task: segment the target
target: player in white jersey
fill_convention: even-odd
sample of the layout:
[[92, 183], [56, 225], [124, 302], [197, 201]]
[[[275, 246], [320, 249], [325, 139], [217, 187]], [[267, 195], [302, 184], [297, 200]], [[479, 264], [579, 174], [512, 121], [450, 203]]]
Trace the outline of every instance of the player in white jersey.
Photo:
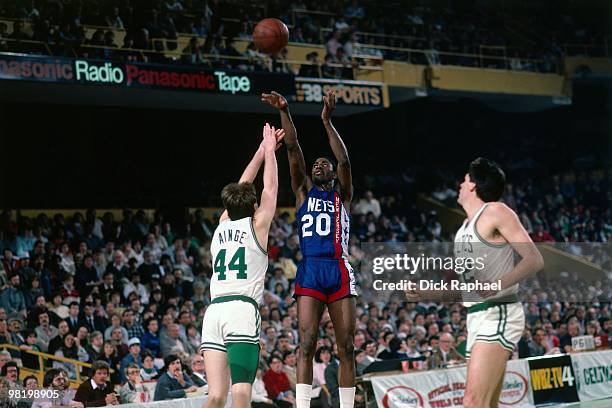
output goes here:
[[[466, 350], [469, 358], [466, 388], [463, 401], [463, 407], [498, 407], [506, 364], [524, 329], [525, 319], [522, 306], [517, 297], [518, 283], [543, 268], [543, 259], [515, 212], [500, 201], [505, 187], [505, 174], [497, 164], [487, 159], [478, 158], [470, 164], [469, 170], [460, 186], [458, 201], [468, 216], [455, 236], [455, 256], [475, 259], [480, 258], [482, 266], [463, 273], [461, 277], [464, 282], [501, 282], [501, 290], [480, 291], [476, 294], [464, 293], [442, 293], [444, 300], [464, 298], [464, 305], [468, 307], [467, 327], [468, 337]], [[412, 291], [407, 293], [409, 300], [417, 300], [426, 297], [436, 297], [431, 293]], [[521, 260], [515, 265], [514, 252], [520, 254]]]
[[[207, 309], [203, 322], [201, 347], [207, 368], [208, 398], [205, 407], [224, 407], [231, 379], [232, 407], [250, 407], [252, 385], [257, 369], [259, 358], [260, 317], [258, 304], [262, 301], [265, 275], [268, 267], [267, 246], [269, 229], [276, 210], [278, 183], [278, 173], [275, 151], [284, 134], [282, 129], [276, 130], [266, 124], [263, 130], [263, 141], [238, 182], [225, 186], [221, 195], [225, 210], [213, 235], [211, 245], [214, 272], [210, 284], [211, 304]], [[258, 207], [255, 189], [252, 183], [257, 174], [262, 162], [265, 162], [263, 176], [264, 186]]]

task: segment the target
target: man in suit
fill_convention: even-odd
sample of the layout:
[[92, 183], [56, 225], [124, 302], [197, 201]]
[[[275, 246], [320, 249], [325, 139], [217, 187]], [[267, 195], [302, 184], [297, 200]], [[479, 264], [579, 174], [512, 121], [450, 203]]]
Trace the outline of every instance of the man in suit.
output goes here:
[[121, 282], [115, 279], [113, 272], [108, 272], [108, 271], [104, 273], [102, 283], [99, 287], [100, 295], [104, 302], [109, 301], [112, 293], [117, 292], [121, 294], [122, 290]]
[[97, 361], [92, 364], [91, 370], [93, 374], [92, 378], [83, 382], [78, 388], [74, 400], [80, 402], [86, 407], [98, 407], [110, 405], [118, 405], [119, 401], [111, 383], [107, 381], [109, 376], [110, 368], [106, 362], [102, 361]]
[[113, 255], [113, 262], [109, 264], [106, 269], [107, 274], [109, 272], [113, 274], [117, 282], [121, 281], [125, 277], [126, 277], [128, 273], [128, 269], [126, 265], [126, 260], [124, 255], [122, 251], [116, 250]]
[[76, 273], [76, 285], [80, 295], [83, 297], [90, 293], [93, 287], [98, 285], [101, 283], [98, 277], [97, 271], [94, 266], [94, 261], [92, 255], [88, 254], [83, 257], [83, 264], [79, 268]]
[[74, 301], [69, 304], [69, 314], [66, 320], [68, 324], [70, 333], [76, 336], [78, 328], [81, 324], [79, 316], [79, 302]]
[[191, 358], [192, 379], [196, 386], [201, 387], [207, 385], [205, 365], [203, 356], [199, 353], [197, 353]]
[[429, 369], [436, 368], [443, 368], [452, 365], [465, 362], [465, 358], [454, 348], [454, 337], [449, 333], [442, 333], [440, 336], [439, 347], [433, 351], [432, 355], [428, 358], [427, 363]]
[[94, 331], [98, 331], [103, 332], [106, 328], [106, 324], [102, 318], [94, 314], [94, 306], [92, 302], [86, 302], [84, 306], [82, 318], [79, 321], [79, 325], [83, 325], [87, 327], [90, 333]]
[[157, 401], [180, 398], [185, 398], [187, 393], [195, 392], [197, 388], [189, 376], [183, 373], [180, 359], [177, 355], [171, 354], [164, 359], [166, 372], [159, 377], [155, 389], [154, 400]]

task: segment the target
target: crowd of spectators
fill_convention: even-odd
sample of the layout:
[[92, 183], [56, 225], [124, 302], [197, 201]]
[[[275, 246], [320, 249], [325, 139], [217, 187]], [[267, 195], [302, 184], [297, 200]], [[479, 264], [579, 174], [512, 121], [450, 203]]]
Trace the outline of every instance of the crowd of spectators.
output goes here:
[[[438, 5], [413, 2], [383, 4], [365, 0], [340, 1], [300, 0], [289, 2], [261, 2], [247, 3], [225, 0], [159, 0], [138, 4], [130, 0], [17, 1], [13, 0], [0, 4], [0, 16], [22, 19], [31, 22], [31, 34], [26, 31], [21, 21], [15, 22], [10, 33], [7, 24], [0, 23], [0, 50], [40, 53], [47, 53], [49, 49], [53, 54], [162, 63], [179, 63], [238, 69], [294, 72], [282, 62], [286, 55], [279, 55], [269, 58], [257, 52], [252, 44], [245, 52], [238, 52], [233, 45], [234, 39], [249, 39], [255, 24], [264, 17], [276, 16], [289, 25], [291, 43], [325, 44], [325, 55], [321, 55], [318, 68], [310, 73], [325, 77], [347, 77], [346, 72], [357, 63], [376, 64], [383, 58], [412, 62], [416, 64], [446, 64], [556, 73], [560, 67], [559, 60], [565, 51], [553, 40], [537, 45], [529, 41], [516, 43], [517, 36], [508, 36], [507, 27], [516, 19], [527, 19], [528, 14], [501, 16], [491, 9], [471, 3]], [[179, 35], [193, 38], [184, 49], [177, 49]], [[121, 29], [127, 32], [120, 45], [115, 37], [114, 29]], [[558, 15], [559, 26], [570, 24], [564, 15]], [[86, 34], [85, 26], [98, 26], [94, 33]], [[22, 41], [34, 40], [46, 43], [47, 47]], [[555, 26], [550, 28], [551, 33], [564, 32]], [[576, 27], [572, 32], [583, 32]]]
[[[502, 200], [517, 212], [523, 225], [535, 242], [564, 243], [603, 243], [612, 241], [612, 172], [609, 168], [589, 171], [576, 171], [572, 170], [540, 179], [526, 178], [511, 179], [507, 186]], [[448, 205], [456, 206], [457, 189], [452, 187], [452, 182], [448, 180], [442, 182], [432, 193], [432, 197]]]
[[[118, 388], [110, 403], [141, 398], [143, 381], [157, 380], [154, 399], [177, 398], [206, 385], [205, 368], [199, 353], [201, 324], [209, 299], [211, 269], [210, 238], [215, 225], [201, 210], [187, 216], [183, 222], [170, 221], [160, 212], [124, 210], [120, 219], [91, 210], [69, 216], [43, 214], [30, 218], [5, 210], [0, 218], [2, 253], [0, 277], [0, 342], [17, 346], [0, 353], [3, 380], [14, 386], [28, 386], [11, 377], [14, 368], [40, 369], [38, 359], [28, 354], [29, 349], [96, 365], [88, 370], [68, 361], [47, 362], [46, 370], [74, 381], [79, 375], [92, 376], [82, 393], [93, 394], [97, 367], [105, 370], [111, 389]], [[372, 275], [358, 268], [365, 256], [361, 243], [448, 242], [435, 212], [406, 211], [408, 202], [395, 195], [377, 197], [368, 190], [353, 203], [349, 261], [355, 266], [357, 283], [363, 294], [357, 298], [358, 323], [355, 338], [357, 372], [360, 376], [370, 363], [379, 359], [414, 358], [417, 369], [438, 368], [464, 362], [466, 308], [458, 303], [408, 303], [400, 296], [374, 297], [370, 291]], [[260, 369], [254, 387], [254, 403], [290, 406], [294, 401], [296, 354], [298, 345], [297, 308], [291, 296], [297, 263], [302, 259], [295, 224], [287, 212], [276, 218], [271, 228], [268, 249], [270, 264], [261, 312], [262, 320]], [[537, 242], [544, 231], [556, 240], [610, 241], [610, 173], [596, 172], [589, 174], [567, 174], [547, 180], [525, 180], [512, 184], [504, 198], [518, 213]], [[527, 318], [526, 332], [514, 355], [522, 357], [571, 350], [571, 337], [586, 333], [608, 338], [612, 330], [609, 306], [611, 291], [606, 281], [592, 284], [571, 273], [563, 280], [547, 281], [545, 277], [532, 278], [523, 297]], [[334, 404], [337, 394], [334, 330], [327, 312], [323, 314], [315, 362], [314, 385], [322, 402]], [[453, 190], [448, 185], [436, 191], [440, 200], [453, 201]], [[96, 394], [90, 398], [107, 398]]]

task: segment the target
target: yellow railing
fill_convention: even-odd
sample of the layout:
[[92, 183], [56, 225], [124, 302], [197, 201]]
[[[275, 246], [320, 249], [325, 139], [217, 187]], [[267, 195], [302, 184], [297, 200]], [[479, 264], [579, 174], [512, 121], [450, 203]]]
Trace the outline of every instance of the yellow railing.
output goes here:
[[81, 370], [84, 368], [89, 368], [93, 365], [83, 362], [49, 354], [42, 352], [30, 350], [23, 350], [17, 345], [3, 343], [5, 344], [0, 344], [0, 349], [5, 350], [9, 349], [18, 351], [21, 353], [28, 353], [37, 356], [40, 369], [38, 370], [34, 370], [23, 367], [20, 368], [22, 378], [28, 375], [35, 375], [38, 379], [41, 386], [43, 381], [45, 362], [48, 360], [57, 361], [65, 363], [69, 363], [77, 366], [76, 373], [76, 379], [70, 379], [70, 386], [76, 388], [82, 381]]
[[[355, 33], [361, 38], [365, 38], [372, 37], [376, 38], [389, 39], [411, 41], [427, 41], [426, 37], [411, 36], [387, 34], [368, 32], [356, 31]], [[322, 38], [324, 38], [323, 32], [328, 34], [336, 30], [332, 28], [321, 28], [320, 30]]]

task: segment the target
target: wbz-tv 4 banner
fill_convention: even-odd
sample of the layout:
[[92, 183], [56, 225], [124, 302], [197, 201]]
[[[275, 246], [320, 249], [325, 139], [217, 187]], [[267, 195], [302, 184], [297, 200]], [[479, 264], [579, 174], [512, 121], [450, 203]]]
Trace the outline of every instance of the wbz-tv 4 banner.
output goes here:
[[294, 84], [292, 75], [284, 74], [203, 69], [193, 66], [150, 64], [48, 57], [16, 54], [0, 54], [0, 79], [106, 86], [192, 91], [209, 93], [256, 94], [273, 89], [286, 94], [294, 94]]
[[[612, 398], [612, 350], [594, 352], [576, 353], [569, 355], [546, 356], [538, 358], [508, 361], [502, 391], [499, 402], [500, 407], [532, 407], [544, 404], [550, 406], [573, 402]], [[418, 372], [387, 376], [372, 376], [371, 380], [378, 407], [391, 408], [421, 408], [462, 407], [467, 372], [465, 366], [448, 369]]]

